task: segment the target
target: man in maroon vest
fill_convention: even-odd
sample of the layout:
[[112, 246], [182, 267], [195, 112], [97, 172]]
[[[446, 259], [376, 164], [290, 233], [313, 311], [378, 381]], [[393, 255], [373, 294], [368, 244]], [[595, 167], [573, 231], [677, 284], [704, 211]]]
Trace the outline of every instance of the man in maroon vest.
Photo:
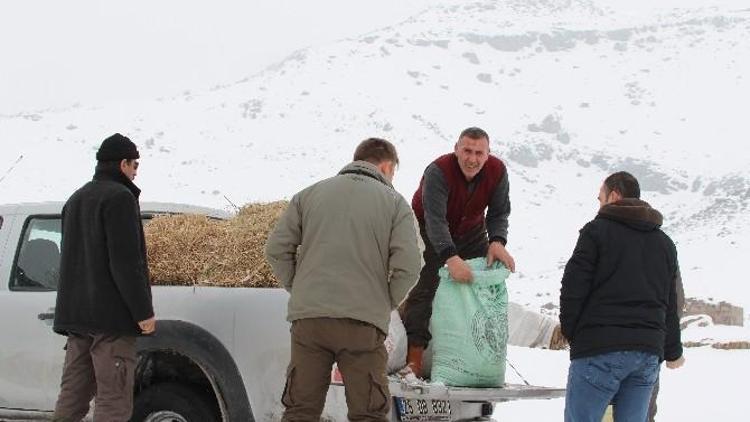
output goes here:
[[454, 148], [454, 152], [438, 158], [426, 168], [418, 189], [412, 198], [412, 207], [419, 223], [420, 233], [425, 245], [423, 266], [418, 282], [405, 301], [404, 320], [408, 338], [408, 351], [407, 362], [416, 376], [421, 376], [422, 354], [430, 339], [429, 324], [432, 313], [432, 304], [439, 281], [438, 271], [445, 263], [452, 278], [456, 281], [470, 283], [473, 277], [470, 269], [464, 260], [486, 256], [489, 265], [498, 260], [512, 271], [516, 271], [514, 260], [505, 248], [510, 210], [508, 175], [505, 166], [501, 160], [489, 154], [489, 136], [481, 128], [471, 127], [462, 132]]

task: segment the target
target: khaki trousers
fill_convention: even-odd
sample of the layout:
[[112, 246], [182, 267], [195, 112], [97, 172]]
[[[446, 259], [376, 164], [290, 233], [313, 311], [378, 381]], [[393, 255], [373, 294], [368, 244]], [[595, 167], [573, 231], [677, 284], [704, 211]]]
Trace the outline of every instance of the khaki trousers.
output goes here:
[[348, 419], [353, 422], [362, 421], [388, 421], [388, 413], [390, 409], [390, 397], [386, 372], [387, 354], [384, 344], [385, 335], [373, 325], [350, 319], [322, 318], [313, 318], [293, 321], [291, 329], [291, 359], [287, 372], [287, 379], [281, 402], [286, 408], [282, 421], [319, 421], [324, 407], [327, 392], [330, 384], [332, 365], [336, 362], [343, 378], [348, 409]]
[[91, 399], [95, 397], [94, 422], [127, 422], [132, 415], [134, 375], [136, 363], [136, 338], [132, 336], [90, 335], [69, 334], [66, 346], [66, 353], [61, 384], [61, 389], [56, 406], [53, 422], [80, 422], [88, 412]]

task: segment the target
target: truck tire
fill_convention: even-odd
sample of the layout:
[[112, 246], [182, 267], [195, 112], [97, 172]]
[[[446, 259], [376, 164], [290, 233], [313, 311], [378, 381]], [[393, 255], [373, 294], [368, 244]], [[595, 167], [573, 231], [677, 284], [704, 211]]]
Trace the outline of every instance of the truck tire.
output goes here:
[[163, 383], [152, 386], [139, 394], [135, 399], [133, 415], [129, 422], [218, 422], [219, 418], [215, 411], [205, 398], [192, 389], [183, 385], [171, 383]]

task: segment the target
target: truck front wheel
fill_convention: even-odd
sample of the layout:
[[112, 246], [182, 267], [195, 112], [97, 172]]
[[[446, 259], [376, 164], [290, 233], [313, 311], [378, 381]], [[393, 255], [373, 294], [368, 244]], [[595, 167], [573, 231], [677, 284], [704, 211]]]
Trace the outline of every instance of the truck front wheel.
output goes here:
[[135, 399], [133, 414], [130, 422], [218, 422], [219, 418], [215, 411], [205, 398], [192, 389], [183, 385], [171, 383], [164, 383], [154, 385], [140, 393]]

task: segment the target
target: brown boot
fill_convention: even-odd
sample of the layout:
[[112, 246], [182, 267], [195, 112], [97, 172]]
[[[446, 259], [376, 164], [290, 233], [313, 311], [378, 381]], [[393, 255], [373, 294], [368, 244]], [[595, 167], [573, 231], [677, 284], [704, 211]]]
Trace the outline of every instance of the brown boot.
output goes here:
[[409, 344], [407, 354], [407, 365], [411, 370], [414, 375], [421, 378], [422, 374], [422, 370], [423, 358], [424, 347], [420, 346], [410, 345]]
[[562, 334], [561, 330], [561, 326], [558, 324], [554, 329], [551, 338], [549, 346], [549, 350], [560, 350], [568, 348], [568, 342], [566, 338]]

